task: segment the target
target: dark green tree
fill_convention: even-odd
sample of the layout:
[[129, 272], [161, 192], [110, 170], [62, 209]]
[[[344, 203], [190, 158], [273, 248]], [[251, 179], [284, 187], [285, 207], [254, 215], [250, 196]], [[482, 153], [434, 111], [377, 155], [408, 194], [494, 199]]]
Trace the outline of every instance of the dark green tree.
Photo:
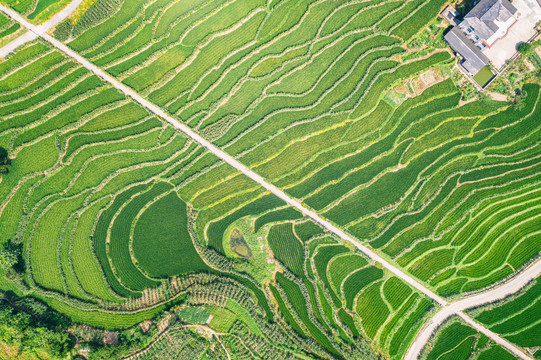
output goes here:
[[17, 263], [18, 257], [14, 252], [7, 250], [3, 250], [1, 251], [0, 252], [0, 272], [5, 272], [11, 268]]
[[12, 308], [5, 297], [0, 303], [0, 342], [16, 348], [21, 358], [35, 358], [29, 355], [40, 353], [40, 359], [44, 353], [46, 358], [55, 357], [66, 358], [74, 344], [67, 331], [61, 328], [50, 328], [39, 323], [38, 319], [20, 309]]
[[529, 53], [532, 47], [533, 46], [529, 43], [521, 43], [518, 47], [518, 51], [523, 54], [525, 54]]
[[21, 273], [23, 272], [25, 267], [23, 258], [22, 253], [22, 244], [11, 241], [13, 240], [8, 240], [0, 251], [0, 273], [4, 273], [11, 269], [16, 272]]
[[2, 147], [0, 147], [0, 174], [9, 172], [8, 171], [8, 166], [10, 165], [11, 161], [9, 157], [9, 155], [6, 149]]
[[515, 91], [515, 98], [513, 106], [514, 106], [517, 111], [521, 111], [526, 105], [526, 99], [527, 93], [528, 92], [517, 89]]

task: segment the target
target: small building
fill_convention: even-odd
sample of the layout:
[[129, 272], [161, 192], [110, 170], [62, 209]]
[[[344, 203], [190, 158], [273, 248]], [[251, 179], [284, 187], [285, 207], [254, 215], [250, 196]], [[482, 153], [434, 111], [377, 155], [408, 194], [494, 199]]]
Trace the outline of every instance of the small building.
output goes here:
[[465, 35], [473, 41], [475, 45], [482, 49], [485, 47], [491, 47], [497, 41], [505, 36], [510, 28], [518, 20], [514, 17], [518, 10], [507, 0], [481, 0], [464, 18], [464, 20], [457, 26], [463, 31]]
[[[441, 13], [441, 15], [449, 24], [454, 25], [458, 25], [459, 21], [457, 21], [458, 13], [454, 7], [450, 5], [448, 5]], [[537, 0], [540, 1], [541, 1], [541, 0]]]
[[[483, 50], [491, 47], [500, 39], [505, 37], [510, 28], [518, 19], [514, 16], [518, 10], [507, 0], [481, 0], [472, 10], [465, 15], [463, 21], [456, 21], [456, 14], [451, 20], [457, 24], [444, 37], [454, 51], [460, 55], [462, 67], [473, 77], [482, 69], [491, 62], [487, 56], [483, 53]], [[452, 9], [448, 15], [453, 15]]]
[[461, 56], [460, 64], [471, 76], [475, 76], [480, 70], [489, 64], [489, 60], [473, 42], [457, 27], [453, 27], [444, 37], [454, 51]]
[[[461, 68], [470, 75], [470, 79], [482, 88], [486, 86], [494, 76], [491, 67], [498, 74], [504, 70], [507, 63], [516, 57], [518, 47], [521, 43], [530, 41], [537, 36], [537, 26], [541, 19], [541, 0], [513, 0], [513, 4], [508, 0], [481, 0], [464, 17], [462, 21], [456, 17], [446, 16], [456, 24], [444, 37], [454, 51], [459, 55]], [[453, 15], [452, 11], [448, 11], [444, 15]]]
[[[488, 65], [491, 64], [501, 69], [516, 51], [515, 46], [524, 34], [523, 27], [531, 26], [526, 18], [522, 17], [516, 7], [507, 0], [481, 0], [464, 17], [462, 21], [452, 18], [455, 25], [444, 37], [451, 47], [460, 57], [460, 65], [469, 75], [471, 80], [480, 87], [484, 88], [494, 76]], [[527, 7], [530, 0], [516, 0]], [[516, 32], [511, 28], [520, 21]]]

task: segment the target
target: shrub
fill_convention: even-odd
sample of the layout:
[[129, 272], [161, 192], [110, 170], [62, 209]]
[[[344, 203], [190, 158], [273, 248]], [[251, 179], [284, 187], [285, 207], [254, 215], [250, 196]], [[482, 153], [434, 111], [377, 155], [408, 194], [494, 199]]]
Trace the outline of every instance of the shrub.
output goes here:
[[10, 165], [11, 161], [9, 157], [8, 158], [8, 154], [7, 150], [2, 147], [0, 147], [0, 174], [3, 173], [7, 173], [8, 171], [8, 166]]
[[525, 54], [529, 53], [532, 48], [532, 45], [530, 43], [526, 43], [522, 42], [518, 47], [519, 54], [520, 53]]

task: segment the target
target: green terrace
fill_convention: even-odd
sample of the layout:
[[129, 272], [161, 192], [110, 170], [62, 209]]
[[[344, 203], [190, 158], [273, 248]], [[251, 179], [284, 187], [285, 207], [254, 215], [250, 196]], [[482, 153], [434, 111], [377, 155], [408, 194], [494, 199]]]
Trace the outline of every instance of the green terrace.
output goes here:
[[[431, 36], [428, 22], [440, 13], [444, 0], [375, 0], [356, 2], [289, 0], [170, 1], [98, 0], [54, 29], [53, 36], [191, 128], [293, 198], [341, 228], [441, 296], [450, 299], [484, 289], [512, 275], [538, 256], [541, 205], [540, 85], [526, 83], [516, 104], [481, 98], [467, 102], [450, 75], [454, 59], [444, 43], [420, 44], [419, 36]], [[0, 148], [5, 148], [11, 163], [0, 181], [0, 244], [17, 244], [25, 268], [0, 278], [0, 290], [33, 296], [74, 321], [107, 330], [127, 329], [173, 308], [176, 320], [143, 352], [133, 353], [134, 358], [225, 358], [234, 353], [240, 358], [402, 358], [418, 331], [440, 306], [355, 249], [332, 235], [285, 202], [44, 41], [38, 40], [23, 46], [0, 63]], [[506, 351], [455, 319], [438, 333], [429, 359], [460, 351], [488, 359]], [[481, 314], [474, 317], [521, 346], [532, 347], [519, 323]], [[37, 0], [10, 4], [36, 23], [59, 5]], [[13, 25], [0, 17], [0, 35]], [[198, 336], [195, 329], [207, 328], [211, 337]]]

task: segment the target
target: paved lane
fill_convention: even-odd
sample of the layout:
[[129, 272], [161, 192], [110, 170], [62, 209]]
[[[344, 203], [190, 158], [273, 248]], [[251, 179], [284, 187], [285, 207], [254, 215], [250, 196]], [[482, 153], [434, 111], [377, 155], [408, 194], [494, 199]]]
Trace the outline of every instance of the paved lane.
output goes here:
[[35, 26], [35, 31], [28, 31], [7, 44], [0, 48], [0, 58], [5, 58], [9, 54], [14, 51], [19, 47], [38, 38], [38, 37], [55, 27], [74, 12], [84, 0], [72, 0], [69, 4], [47, 21], [39, 26]]
[[405, 360], [414, 360], [418, 358], [426, 344], [440, 325], [451, 316], [456, 314], [465, 320], [472, 327], [488, 336], [493, 340], [513, 353], [513, 354], [522, 359], [531, 359], [533, 358], [523, 352], [513, 344], [479, 324], [463, 313], [464, 310], [494, 302], [513, 294], [519, 291], [531, 281], [537, 278], [541, 273], [541, 259], [535, 262], [519, 274], [507, 282], [490, 290], [455, 301], [440, 309], [434, 316], [422, 329], [408, 350], [405, 356]]

